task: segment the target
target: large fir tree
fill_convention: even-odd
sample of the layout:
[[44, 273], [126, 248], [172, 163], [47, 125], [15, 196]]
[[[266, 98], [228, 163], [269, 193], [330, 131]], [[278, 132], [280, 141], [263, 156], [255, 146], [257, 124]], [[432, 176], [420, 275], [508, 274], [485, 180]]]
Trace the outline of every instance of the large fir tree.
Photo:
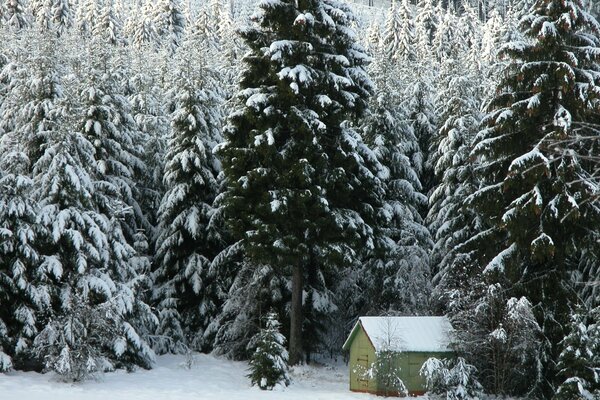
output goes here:
[[219, 231], [214, 224], [215, 211], [213, 203], [220, 190], [219, 178], [220, 164], [211, 150], [221, 141], [220, 129], [221, 125], [220, 99], [215, 90], [214, 71], [191, 63], [199, 60], [192, 53], [191, 43], [186, 43], [178, 53], [177, 70], [173, 84], [174, 111], [171, 116], [171, 130], [166, 158], [164, 184], [167, 189], [159, 208], [159, 233], [155, 265], [155, 298], [158, 303], [161, 323], [159, 333], [164, 336], [174, 336], [169, 346], [162, 346], [162, 351], [175, 351], [183, 346], [191, 346], [196, 349], [210, 349], [210, 344], [203, 343], [203, 333], [216, 312], [214, 288], [211, 284], [210, 266], [213, 258], [219, 253], [223, 244]]
[[251, 50], [244, 60], [245, 65], [236, 110], [231, 114], [225, 131], [226, 141], [220, 148], [227, 184], [226, 205], [231, 227], [237, 237], [243, 240], [246, 254], [256, 264], [267, 263], [279, 273], [292, 279], [290, 341], [290, 364], [297, 364], [301, 359], [302, 345], [302, 296], [306, 274], [312, 269], [322, 270], [354, 262], [358, 247], [373, 247], [373, 230], [371, 226], [375, 207], [380, 206], [381, 186], [374, 170], [379, 166], [374, 156], [351, 129], [347, 120], [364, 111], [371, 84], [362, 67], [368, 59], [357, 44], [349, 26], [353, 18], [348, 6], [335, 0], [273, 1], [260, 2], [255, 26], [242, 30], [242, 36]]
[[573, 293], [570, 289], [568, 257], [585, 247], [592, 234], [590, 228], [598, 223], [599, 211], [593, 199], [599, 194], [579, 153], [582, 146], [579, 137], [597, 137], [600, 132], [592, 123], [598, 120], [598, 78], [600, 51], [599, 24], [585, 9], [582, 1], [538, 0], [529, 14], [521, 20], [526, 40], [506, 44], [502, 53], [510, 60], [498, 89], [498, 94], [492, 102], [482, 130], [478, 135], [474, 153], [479, 159], [478, 169], [484, 185], [473, 197], [473, 204], [491, 227], [478, 237], [479, 253], [490, 281], [503, 281], [512, 295], [526, 295], [535, 308], [538, 321], [550, 345], [543, 371], [547, 384], [543, 393], [551, 393], [556, 379], [553, 361], [558, 357], [558, 344], [564, 336]]

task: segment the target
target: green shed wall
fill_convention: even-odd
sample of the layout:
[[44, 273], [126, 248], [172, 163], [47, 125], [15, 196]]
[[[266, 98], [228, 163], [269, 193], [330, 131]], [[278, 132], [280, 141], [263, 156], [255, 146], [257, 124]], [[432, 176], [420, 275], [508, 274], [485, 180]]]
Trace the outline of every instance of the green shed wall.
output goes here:
[[[361, 368], [368, 368], [376, 359], [375, 349], [361, 326], [350, 339], [350, 355], [349, 362], [350, 390], [360, 392], [381, 393], [385, 392], [385, 388], [378, 386], [376, 379], [367, 380], [355, 371]], [[410, 393], [421, 393], [425, 392], [425, 380], [420, 376], [419, 372], [424, 362], [430, 357], [443, 358], [448, 358], [452, 357], [452, 353], [429, 352], [407, 352], [403, 353], [399, 353], [395, 361], [397, 366], [401, 367], [401, 378]]]
[[377, 390], [377, 385], [375, 380], [367, 380], [355, 371], [360, 368], [368, 368], [375, 359], [375, 350], [364, 330], [362, 328], [357, 330], [351, 342], [350, 351], [349, 369], [350, 375], [350, 390], [355, 391], [370, 392], [375, 393]]

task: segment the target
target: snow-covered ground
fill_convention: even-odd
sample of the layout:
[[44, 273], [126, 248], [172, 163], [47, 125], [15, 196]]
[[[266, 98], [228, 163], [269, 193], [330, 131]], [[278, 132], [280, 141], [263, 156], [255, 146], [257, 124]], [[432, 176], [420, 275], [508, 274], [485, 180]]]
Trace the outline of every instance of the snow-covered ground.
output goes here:
[[0, 375], [0, 400], [7, 400], [213, 400], [246, 400], [265, 399], [288, 400], [343, 400], [354, 399], [371, 400], [380, 398], [371, 395], [348, 392], [348, 371], [346, 366], [340, 365], [333, 367], [302, 366], [294, 369], [292, 373], [293, 383], [288, 387], [269, 392], [250, 387], [247, 377], [247, 364], [242, 362], [234, 362], [213, 357], [208, 355], [199, 354], [194, 356], [194, 363], [189, 370], [185, 365], [185, 356], [159, 356], [155, 368], [149, 371], [141, 370], [131, 373], [120, 371], [103, 375], [100, 379], [76, 384], [63, 383], [56, 380], [56, 376], [51, 374], [15, 372]]

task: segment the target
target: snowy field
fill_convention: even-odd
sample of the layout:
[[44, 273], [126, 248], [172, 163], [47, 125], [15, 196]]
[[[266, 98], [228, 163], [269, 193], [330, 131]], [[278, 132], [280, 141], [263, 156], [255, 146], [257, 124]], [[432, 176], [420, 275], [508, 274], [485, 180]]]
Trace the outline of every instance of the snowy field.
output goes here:
[[348, 372], [346, 366], [326, 367], [304, 366], [296, 368], [292, 373], [293, 383], [288, 387], [269, 392], [250, 387], [246, 376], [247, 364], [242, 362], [233, 362], [201, 354], [194, 357], [194, 365], [189, 370], [185, 366], [185, 356], [162, 356], [158, 358], [155, 368], [149, 371], [141, 370], [131, 373], [120, 371], [103, 375], [100, 379], [77, 384], [59, 383], [53, 374], [46, 374], [15, 372], [0, 375], [0, 400], [193, 400], [197, 399], [234, 400], [270, 399], [285, 400], [338, 400], [357, 399], [370, 400], [382, 398], [365, 394], [348, 392]]

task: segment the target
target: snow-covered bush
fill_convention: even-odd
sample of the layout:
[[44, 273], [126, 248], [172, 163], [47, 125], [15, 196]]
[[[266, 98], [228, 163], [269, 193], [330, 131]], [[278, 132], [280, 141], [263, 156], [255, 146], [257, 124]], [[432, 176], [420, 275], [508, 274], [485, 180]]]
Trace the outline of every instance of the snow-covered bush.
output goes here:
[[481, 398], [482, 392], [482, 388], [475, 376], [476, 368], [468, 363], [463, 358], [459, 357], [455, 360], [440, 360], [436, 358], [429, 358], [423, 365], [420, 371], [421, 376], [425, 378], [429, 396], [433, 399], [460, 400], [469, 399], [477, 399]]
[[[116, 327], [116, 321], [109, 321], [104, 315], [112, 314], [110, 309], [105, 306], [91, 307], [84, 302], [76, 298], [70, 313], [63, 315], [56, 319], [49, 322], [36, 338], [34, 344], [36, 354], [44, 363], [46, 369], [54, 371], [65, 381], [81, 381], [93, 377], [96, 373], [113, 370], [114, 366], [107, 357], [103, 354], [102, 347], [107, 344], [107, 339], [112, 336]], [[115, 351], [123, 354], [123, 349], [119, 349], [115, 342]]]
[[259, 332], [249, 343], [249, 347], [257, 347], [250, 360], [250, 372], [248, 376], [251, 380], [252, 386], [257, 386], [263, 390], [272, 390], [276, 385], [281, 384], [288, 385], [290, 380], [288, 374], [288, 353], [284, 346], [285, 338], [280, 332], [280, 324], [275, 313], [269, 313], [266, 318], [266, 327]]

